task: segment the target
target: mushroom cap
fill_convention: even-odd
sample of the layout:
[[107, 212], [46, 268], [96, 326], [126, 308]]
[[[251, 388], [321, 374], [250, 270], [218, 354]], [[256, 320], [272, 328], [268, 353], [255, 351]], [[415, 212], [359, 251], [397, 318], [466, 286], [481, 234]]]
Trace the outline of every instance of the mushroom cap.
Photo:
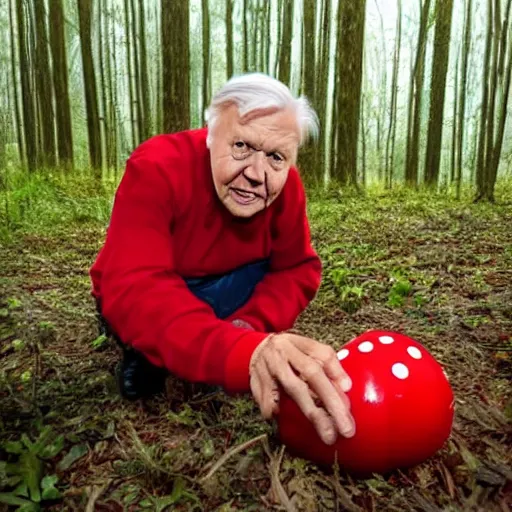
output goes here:
[[373, 330], [366, 332], [344, 345], [338, 352], [338, 360], [352, 380], [352, 388], [347, 394], [356, 426], [356, 432], [353, 438], [339, 437], [334, 445], [330, 446], [323, 443], [310, 421], [306, 418], [293, 399], [282, 390], [277, 418], [279, 437], [291, 453], [319, 464], [331, 466], [335, 461], [344, 469], [357, 474], [380, 473], [416, 465], [431, 457], [441, 448], [450, 435], [454, 417], [454, 395], [444, 369], [421, 343], [400, 333], [389, 331]]

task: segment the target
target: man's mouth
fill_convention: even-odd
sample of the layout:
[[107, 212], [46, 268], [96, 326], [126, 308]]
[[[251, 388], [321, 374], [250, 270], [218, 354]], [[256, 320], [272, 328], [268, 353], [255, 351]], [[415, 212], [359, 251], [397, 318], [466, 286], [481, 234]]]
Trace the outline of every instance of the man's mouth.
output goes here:
[[240, 204], [245, 205], [249, 204], [261, 198], [261, 196], [252, 192], [246, 190], [235, 188], [231, 188], [230, 191], [233, 198], [236, 202]]

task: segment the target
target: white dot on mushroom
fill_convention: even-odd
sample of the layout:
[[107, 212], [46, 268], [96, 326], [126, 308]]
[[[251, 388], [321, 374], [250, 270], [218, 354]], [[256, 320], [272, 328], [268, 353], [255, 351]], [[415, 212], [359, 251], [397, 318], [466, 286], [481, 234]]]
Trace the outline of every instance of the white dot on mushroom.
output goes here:
[[341, 349], [337, 354], [338, 360], [340, 360], [340, 361], [346, 358], [349, 354], [349, 350], [347, 349]]
[[374, 347], [373, 343], [372, 343], [369, 341], [365, 341], [358, 345], [358, 348], [361, 353], [362, 352], [367, 353], [372, 351]]
[[421, 351], [416, 347], [412, 346], [411, 346], [407, 348], [407, 350], [408, 354], [415, 359], [421, 359], [422, 357]]
[[407, 366], [402, 363], [395, 363], [392, 367], [392, 371], [393, 375], [399, 379], [406, 379], [409, 375], [409, 371], [407, 367]]
[[394, 342], [394, 338], [390, 336], [381, 336], [380, 335], [379, 340], [382, 344], [390, 344]]

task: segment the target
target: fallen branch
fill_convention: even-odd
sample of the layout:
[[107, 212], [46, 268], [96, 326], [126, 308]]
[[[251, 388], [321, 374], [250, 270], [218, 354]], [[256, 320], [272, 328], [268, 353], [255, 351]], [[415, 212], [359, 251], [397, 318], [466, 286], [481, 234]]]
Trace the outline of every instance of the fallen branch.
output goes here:
[[210, 470], [200, 481], [203, 483], [208, 479], [228, 460], [233, 456], [237, 454], [267, 437], [267, 434], [262, 434], [233, 448], [229, 450], [214, 464]]

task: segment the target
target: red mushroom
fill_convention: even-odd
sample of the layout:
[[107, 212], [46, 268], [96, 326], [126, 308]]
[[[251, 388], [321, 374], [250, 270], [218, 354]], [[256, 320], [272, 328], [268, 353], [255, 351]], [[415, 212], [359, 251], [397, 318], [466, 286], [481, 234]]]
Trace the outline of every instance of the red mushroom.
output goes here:
[[374, 330], [366, 332], [343, 346], [338, 353], [338, 359], [352, 380], [352, 388], [347, 394], [356, 426], [355, 436], [349, 439], [339, 436], [335, 444], [330, 446], [323, 442], [310, 422], [291, 398], [282, 392], [277, 420], [280, 439], [288, 448], [291, 453], [321, 465], [332, 465], [336, 460], [342, 468], [355, 473], [380, 473], [416, 465], [431, 457], [441, 448], [451, 433], [454, 411], [454, 396], [446, 374], [441, 366], [422, 344], [400, 333]]

